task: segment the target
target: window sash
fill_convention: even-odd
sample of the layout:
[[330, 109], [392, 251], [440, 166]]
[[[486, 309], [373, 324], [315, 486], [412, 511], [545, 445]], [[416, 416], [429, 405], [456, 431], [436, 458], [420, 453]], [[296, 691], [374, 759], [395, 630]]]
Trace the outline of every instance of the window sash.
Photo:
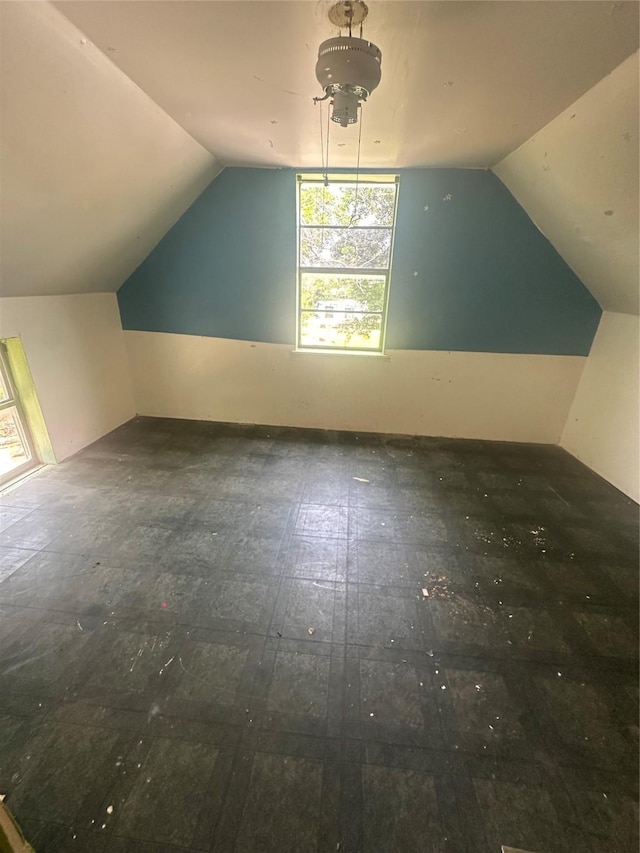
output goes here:
[[[392, 225], [355, 225], [351, 226], [327, 224], [303, 223], [301, 211], [301, 192], [304, 185], [314, 184], [321, 185], [325, 184], [324, 176], [319, 174], [307, 175], [298, 174], [297, 179], [297, 324], [296, 347], [301, 350], [333, 350], [348, 353], [384, 353], [389, 295], [389, 289], [398, 201], [399, 177], [394, 175], [367, 176], [366, 180], [361, 180], [354, 176], [345, 175], [330, 177], [331, 184], [341, 184], [353, 187], [388, 187], [395, 184], [393, 219]], [[302, 276], [310, 274], [337, 277], [361, 278], [372, 277], [384, 279], [383, 298], [383, 309], [379, 311], [356, 309], [351, 310], [333, 309], [332, 313], [347, 316], [351, 314], [357, 314], [363, 317], [380, 316], [379, 342], [377, 346], [366, 347], [354, 346], [349, 343], [337, 345], [303, 343], [302, 319], [304, 315], [327, 313], [325, 309], [310, 309], [302, 307]], [[309, 266], [301, 264], [302, 230], [309, 231], [329, 230], [334, 231], [371, 231], [386, 232], [390, 235], [388, 255], [388, 263], [382, 267], [316, 266]]]
[[[298, 299], [296, 348], [300, 350], [312, 349], [341, 351], [346, 353], [357, 352], [382, 353], [384, 349], [389, 290], [389, 272], [385, 270], [373, 270], [367, 271], [357, 270], [358, 276], [365, 278], [368, 274], [384, 280], [383, 297], [383, 309], [379, 311], [366, 309], [358, 310], [303, 308], [300, 302], [302, 291], [302, 274], [319, 273], [334, 276], [338, 274], [353, 277], [353, 270], [347, 269], [325, 268], [319, 269], [299, 268], [297, 292]], [[326, 313], [328, 309], [333, 314], [356, 314], [370, 316], [376, 315], [381, 317], [380, 338], [378, 346], [368, 347], [358, 347], [351, 345], [334, 345], [322, 344], [314, 345], [302, 342], [302, 314], [315, 314]]]

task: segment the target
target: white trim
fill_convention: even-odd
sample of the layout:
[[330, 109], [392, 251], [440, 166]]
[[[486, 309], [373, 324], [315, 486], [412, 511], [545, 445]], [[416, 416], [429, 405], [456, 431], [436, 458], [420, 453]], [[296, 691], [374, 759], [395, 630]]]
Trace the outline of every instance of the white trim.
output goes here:
[[357, 356], [371, 358], [375, 360], [390, 361], [391, 357], [388, 353], [373, 351], [361, 350], [317, 349], [309, 348], [294, 349], [290, 351], [290, 355], [304, 355], [329, 356], [333, 357], [340, 356], [349, 356], [347, 357]]

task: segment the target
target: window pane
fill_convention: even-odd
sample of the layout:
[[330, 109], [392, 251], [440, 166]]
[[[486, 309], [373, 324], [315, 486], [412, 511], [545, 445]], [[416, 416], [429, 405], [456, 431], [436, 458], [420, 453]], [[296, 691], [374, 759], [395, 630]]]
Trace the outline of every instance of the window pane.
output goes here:
[[392, 229], [342, 229], [322, 228], [318, 229], [300, 228], [300, 266], [305, 267], [331, 267], [371, 269], [385, 269], [389, 267]]
[[10, 399], [10, 395], [1, 369], [0, 367], [0, 402]]
[[358, 225], [393, 227], [396, 190], [396, 184], [371, 184], [361, 183], [356, 187], [355, 183], [345, 184], [333, 183], [326, 187], [321, 183], [303, 183], [300, 187], [300, 224], [305, 225], [332, 225], [349, 226]]
[[386, 280], [384, 276], [356, 277], [336, 275], [301, 273], [301, 308], [310, 310], [346, 312], [380, 312], [384, 310]]
[[303, 310], [301, 314], [301, 346], [330, 347], [357, 349], [380, 349], [382, 315], [378, 313], [374, 314], [328, 310], [311, 311]]
[[4, 474], [22, 465], [30, 459], [31, 455], [19, 424], [19, 417], [16, 407], [12, 406], [0, 412], [0, 474]]

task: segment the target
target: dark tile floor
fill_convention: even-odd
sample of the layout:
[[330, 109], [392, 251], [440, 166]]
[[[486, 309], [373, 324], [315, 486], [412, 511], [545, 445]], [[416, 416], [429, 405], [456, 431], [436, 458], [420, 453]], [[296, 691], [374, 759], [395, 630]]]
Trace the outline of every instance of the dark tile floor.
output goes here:
[[139, 418], [2, 497], [0, 613], [0, 790], [40, 853], [154, 853], [200, 851], [251, 853], [465, 853], [497, 853], [504, 843], [543, 853], [627, 853], [637, 850], [637, 663], [638, 507], [558, 448], [440, 439], [411, 439]]

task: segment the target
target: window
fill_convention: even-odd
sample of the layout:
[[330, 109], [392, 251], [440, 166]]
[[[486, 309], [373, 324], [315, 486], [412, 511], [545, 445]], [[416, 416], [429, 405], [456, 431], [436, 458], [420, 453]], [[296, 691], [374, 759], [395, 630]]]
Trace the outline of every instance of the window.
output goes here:
[[8, 482], [39, 464], [33, 448], [33, 444], [20, 402], [17, 396], [12, 376], [10, 371], [4, 342], [0, 342], [0, 487]]
[[298, 175], [298, 316], [297, 349], [308, 349], [382, 353], [384, 344], [398, 184], [396, 176], [379, 176], [356, 180], [339, 176], [326, 184], [321, 175], [310, 177]]

